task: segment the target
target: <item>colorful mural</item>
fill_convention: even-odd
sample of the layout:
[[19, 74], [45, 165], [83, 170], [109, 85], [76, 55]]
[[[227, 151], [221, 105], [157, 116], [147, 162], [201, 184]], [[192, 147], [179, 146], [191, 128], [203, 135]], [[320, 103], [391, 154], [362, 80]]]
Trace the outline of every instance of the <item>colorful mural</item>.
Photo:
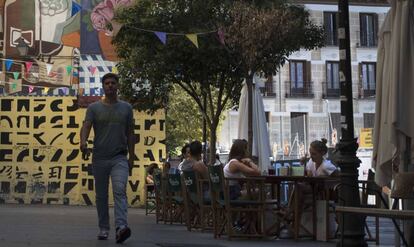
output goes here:
[[[91, 205], [95, 203], [94, 184], [90, 161], [82, 161], [79, 149], [79, 136], [81, 124], [84, 118], [85, 109], [78, 109], [77, 97], [0, 97], [0, 203], [45, 204]], [[162, 110], [152, 115], [148, 115], [141, 112], [135, 112], [136, 155], [134, 167], [128, 181], [127, 193], [129, 204], [135, 206], [142, 204], [144, 179], [145, 171], [145, 166], [153, 162], [158, 162], [165, 157], [165, 117]], [[89, 143], [93, 143], [91, 138]]]
[[[0, 95], [18, 94], [23, 95], [31, 94], [40, 95], [46, 95], [41, 89], [47, 87], [52, 89], [52, 95], [61, 95], [58, 88], [64, 86], [74, 90], [77, 94], [94, 95], [102, 95], [100, 80], [106, 72], [116, 72], [115, 68], [117, 59], [115, 50], [111, 43], [113, 33], [119, 26], [113, 20], [114, 14], [118, 9], [132, 5], [135, 0], [0, 0], [0, 13], [2, 22], [0, 26], [0, 45], [3, 55], [1, 70], [6, 73], [0, 74]], [[17, 48], [22, 39], [28, 48], [27, 54], [21, 54]], [[13, 60], [13, 66], [7, 67], [5, 59]], [[34, 89], [29, 90], [31, 85]]]

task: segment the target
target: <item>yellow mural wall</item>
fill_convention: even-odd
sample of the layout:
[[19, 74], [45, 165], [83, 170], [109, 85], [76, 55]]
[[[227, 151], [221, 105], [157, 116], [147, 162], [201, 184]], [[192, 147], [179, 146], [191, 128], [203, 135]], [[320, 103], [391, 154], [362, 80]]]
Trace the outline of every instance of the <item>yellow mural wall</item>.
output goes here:
[[[76, 97], [0, 97], [0, 203], [49, 204], [84, 205], [91, 205], [95, 204], [94, 183], [91, 166], [91, 159], [83, 162], [79, 149], [80, 129], [86, 109], [78, 109]], [[152, 116], [135, 110], [134, 115], [135, 120], [136, 150], [136, 159], [127, 186], [128, 203], [132, 206], [138, 206], [142, 203], [145, 171], [145, 167], [151, 163], [155, 162], [160, 164], [160, 160], [165, 158], [165, 117], [163, 111], [158, 111]], [[112, 205], [112, 197], [110, 191], [110, 200]], [[89, 141], [92, 147], [92, 137]]]

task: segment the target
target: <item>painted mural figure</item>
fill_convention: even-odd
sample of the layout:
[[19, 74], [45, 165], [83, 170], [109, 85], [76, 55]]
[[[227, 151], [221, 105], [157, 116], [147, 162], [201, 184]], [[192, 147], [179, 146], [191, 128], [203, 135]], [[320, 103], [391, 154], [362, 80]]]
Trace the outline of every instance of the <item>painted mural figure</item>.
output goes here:
[[[110, 227], [109, 222], [108, 194], [109, 178], [111, 178], [114, 201], [115, 220], [116, 232], [116, 242], [121, 243], [131, 236], [131, 231], [127, 223], [127, 205], [126, 189], [129, 172], [133, 165], [133, 161], [135, 157], [134, 148], [134, 124], [132, 106], [124, 101], [119, 100], [117, 96], [118, 88], [118, 76], [109, 72], [103, 76], [102, 81], [105, 98], [90, 105], [87, 110], [84, 123], [81, 132], [81, 137], [80, 148], [83, 153], [88, 153], [87, 141], [92, 125], [94, 130], [94, 142], [92, 162], [92, 166], [95, 182], [96, 204], [100, 231], [98, 235], [98, 240], [107, 240]], [[129, 159], [126, 158], [129, 153]]]

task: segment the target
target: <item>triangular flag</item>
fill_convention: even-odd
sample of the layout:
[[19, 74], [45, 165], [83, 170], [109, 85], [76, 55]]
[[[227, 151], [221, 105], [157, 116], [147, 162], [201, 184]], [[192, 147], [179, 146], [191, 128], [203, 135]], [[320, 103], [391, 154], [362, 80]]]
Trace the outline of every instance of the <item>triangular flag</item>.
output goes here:
[[113, 20], [111, 21], [112, 27], [112, 35], [110, 36], [116, 36], [120, 30], [122, 28], [123, 24], [121, 24]]
[[47, 75], [49, 75], [52, 69], [53, 65], [51, 64], [46, 63]]
[[198, 41], [197, 34], [186, 34], [186, 36], [198, 49], [199, 45], [198, 47]]
[[14, 82], [12, 85], [12, 90], [16, 90], [17, 86], [16, 82], [15, 84]]
[[218, 38], [221, 44], [225, 45], [224, 33], [220, 28], [217, 33], [218, 34]]
[[165, 46], [166, 43], [166, 37], [167, 39], [166, 34], [165, 32], [156, 32], [158, 31], [154, 32], [154, 33], [160, 40]]
[[45, 91], [43, 92], [48, 93], [49, 89], [50, 88], [46, 87], [42, 89]]
[[34, 86], [29, 86], [28, 85], [29, 93], [33, 92], [34, 88]]
[[14, 79], [17, 80], [18, 80], [19, 76], [19, 72], [13, 72]]
[[78, 91], [79, 95], [83, 96], [84, 88], [79, 88]]
[[81, 10], [81, 6], [75, 1], [72, 1], [72, 6], [71, 17], [73, 16]]
[[72, 71], [72, 66], [68, 65], [67, 67], [66, 65], [66, 70], [68, 75], [70, 75], [70, 74]]
[[27, 74], [30, 70], [32, 66], [33, 62], [25, 62], [26, 68], [26, 69]]
[[11, 67], [13, 63], [13, 61], [9, 59], [6, 59], [5, 64], [6, 62], [6, 69], [9, 70], [10, 70]]
[[110, 72], [117, 74], [118, 72], [118, 71], [117, 67], [113, 66], [115, 67], [112, 67], [112, 71]]

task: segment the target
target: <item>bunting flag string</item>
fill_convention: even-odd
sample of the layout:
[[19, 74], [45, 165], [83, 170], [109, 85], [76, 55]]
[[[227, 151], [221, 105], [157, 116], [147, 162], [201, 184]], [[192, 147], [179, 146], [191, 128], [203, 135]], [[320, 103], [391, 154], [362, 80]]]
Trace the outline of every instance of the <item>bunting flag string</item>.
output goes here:
[[18, 72], [13, 72], [14, 79], [17, 80], [18, 80], [19, 76], [20, 73]]
[[72, 17], [78, 13], [82, 8], [81, 5], [79, 5], [76, 1], [72, 1], [72, 5], [71, 16]]
[[33, 63], [31, 62], [25, 62], [26, 70], [26, 71], [28, 74], [31, 68]]
[[186, 37], [198, 48], [199, 48], [198, 43], [198, 39], [196, 34], [187, 34]]
[[6, 70], [10, 70], [13, 63], [13, 61], [9, 59], [6, 59], [5, 63], [6, 65]]

